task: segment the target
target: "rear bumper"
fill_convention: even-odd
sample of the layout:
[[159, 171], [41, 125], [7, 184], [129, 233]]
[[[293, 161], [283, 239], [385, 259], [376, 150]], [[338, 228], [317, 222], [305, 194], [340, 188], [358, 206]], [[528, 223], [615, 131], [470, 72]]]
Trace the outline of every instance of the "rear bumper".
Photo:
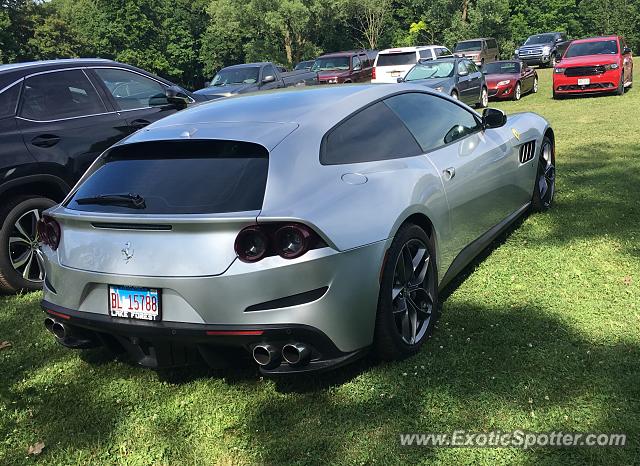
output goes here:
[[[589, 93], [612, 92], [617, 89], [620, 79], [620, 70], [609, 70], [601, 74], [585, 76], [567, 76], [563, 74], [558, 74], [554, 73], [553, 78], [553, 89], [556, 94], [574, 94]], [[590, 84], [584, 85], [578, 85], [578, 79], [588, 79]]]
[[235, 361], [247, 358], [256, 344], [267, 343], [281, 349], [286, 343], [303, 342], [311, 349], [312, 354], [309, 363], [298, 367], [283, 363], [270, 369], [260, 368], [264, 374], [299, 373], [316, 372], [335, 368], [348, 363], [366, 354], [367, 348], [350, 352], [341, 352], [326, 334], [313, 327], [297, 324], [238, 326], [135, 321], [112, 318], [106, 315], [91, 315], [58, 306], [44, 300], [41, 307], [47, 315], [65, 326], [69, 336], [57, 339], [61, 345], [74, 349], [81, 349], [90, 347], [105, 346], [117, 353], [126, 352], [131, 360], [144, 367], [159, 369], [205, 363], [214, 368], [227, 367]]

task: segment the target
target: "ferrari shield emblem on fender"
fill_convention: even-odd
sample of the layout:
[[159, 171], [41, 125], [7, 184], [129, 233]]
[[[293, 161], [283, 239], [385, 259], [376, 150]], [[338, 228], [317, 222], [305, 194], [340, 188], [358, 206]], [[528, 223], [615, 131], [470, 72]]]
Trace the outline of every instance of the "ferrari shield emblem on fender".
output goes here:
[[521, 136], [520, 137], [520, 133], [514, 128], [512, 128], [512, 132], [515, 138], [519, 141]]

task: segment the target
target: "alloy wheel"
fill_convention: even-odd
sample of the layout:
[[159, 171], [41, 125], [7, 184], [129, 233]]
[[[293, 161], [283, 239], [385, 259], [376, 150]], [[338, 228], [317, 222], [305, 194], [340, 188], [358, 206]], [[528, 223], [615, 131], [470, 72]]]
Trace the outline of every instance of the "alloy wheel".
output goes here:
[[427, 246], [421, 240], [414, 238], [405, 243], [397, 259], [394, 271], [393, 286], [391, 291], [393, 316], [396, 325], [396, 329], [404, 342], [409, 345], [414, 345], [420, 342], [426, 334], [433, 314], [435, 290], [435, 278], [434, 269]]
[[12, 266], [25, 280], [35, 283], [41, 283], [44, 278], [44, 261], [39, 246], [39, 240], [37, 230], [37, 223], [40, 218], [41, 214], [38, 209], [33, 209], [26, 212], [14, 223], [13, 228], [10, 234], [8, 243], [9, 251], [9, 258]]
[[533, 91], [533, 93], [537, 93], [538, 91], [538, 77], [534, 78]]
[[482, 89], [481, 100], [481, 106], [484, 108], [488, 106], [488, 92], [486, 88], [484, 88]]
[[545, 141], [539, 158], [538, 181], [538, 187], [540, 195], [540, 198], [545, 208], [549, 208], [553, 200], [555, 189], [555, 167], [553, 161], [553, 149], [551, 144], [549, 141]]
[[514, 95], [515, 100], [520, 100], [521, 96], [521, 87], [520, 83], [517, 83], [515, 88]]

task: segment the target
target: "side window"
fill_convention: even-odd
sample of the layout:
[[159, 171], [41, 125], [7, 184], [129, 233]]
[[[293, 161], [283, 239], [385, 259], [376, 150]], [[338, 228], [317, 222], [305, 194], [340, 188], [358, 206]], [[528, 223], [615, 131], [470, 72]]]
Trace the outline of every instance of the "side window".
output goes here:
[[388, 98], [385, 102], [406, 125], [419, 143], [424, 153], [455, 141], [480, 130], [481, 124], [474, 115], [459, 105], [434, 95], [413, 92], [399, 95]]
[[20, 114], [23, 118], [39, 121], [43, 121], [92, 115], [107, 112], [104, 104], [83, 71], [79, 70], [60, 71], [36, 75], [26, 79], [24, 83], [21, 110]]
[[475, 73], [479, 71], [476, 65], [472, 61], [468, 60], [465, 61], [465, 62], [467, 69], [470, 74], [473, 73]]
[[357, 70], [362, 69], [362, 65], [360, 59], [357, 57], [359, 56], [353, 56], [352, 59], [352, 70]]
[[141, 75], [129, 71], [118, 69], [98, 68], [94, 70], [99, 77], [104, 83], [114, 98], [117, 104], [121, 110], [127, 110], [166, 105], [168, 104], [165, 94], [165, 86], [156, 81]]
[[386, 104], [379, 102], [353, 115], [332, 129], [326, 136], [322, 146], [320, 160], [323, 165], [335, 165], [384, 160], [415, 156], [420, 154], [421, 150], [414, 138], [407, 128]]
[[0, 93], [0, 119], [15, 116], [16, 110], [17, 105], [20, 92], [20, 88], [22, 83], [17, 83]]
[[489, 49], [493, 49], [497, 48], [497, 44], [495, 39], [491, 39], [487, 40], [487, 45]]
[[277, 74], [275, 69], [273, 65], [266, 65], [263, 70], [263, 74], [262, 79], [263, 79], [267, 76], [273, 76], [275, 79], [277, 76]]
[[419, 51], [419, 55], [421, 59], [430, 59], [434, 58], [430, 49], [423, 49]]
[[461, 61], [458, 62], [457, 67], [457, 73], [460, 74], [465, 75], [463, 74], [467, 73], [467, 68], [465, 62], [461, 60]]

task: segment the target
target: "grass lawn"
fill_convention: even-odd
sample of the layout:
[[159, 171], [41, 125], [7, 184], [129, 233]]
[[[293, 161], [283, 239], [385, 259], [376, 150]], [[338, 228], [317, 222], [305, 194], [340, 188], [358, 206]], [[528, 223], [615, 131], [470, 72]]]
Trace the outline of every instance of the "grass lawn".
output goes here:
[[[263, 379], [251, 368], [212, 373], [203, 369], [159, 373], [108, 359], [101, 351], [78, 353], [60, 347], [43, 328], [39, 293], [0, 298], [0, 341], [9, 340], [13, 346], [0, 351], [0, 464], [50, 463], [55, 464], [399, 464], [403, 463], [468, 464], [633, 464], [640, 458], [640, 122], [640, 89], [632, 89], [627, 95], [552, 101], [550, 70], [540, 70], [540, 92], [515, 102], [493, 104], [509, 112], [534, 111], [548, 118], [556, 131], [558, 184], [556, 203], [550, 213], [530, 216], [461, 278], [449, 292], [437, 330], [419, 355], [399, 363], [373, 365], [368, 360], [332, 373], [309, 378]], [[517, 449], [433, 449], [399, 446], [399, 433], [449, 431], [458, 429], [622, 432], [628, 434], [627, 448]], [[38, 457], [27, 457], [27, 447], [41, 440], [47, 446]]]

